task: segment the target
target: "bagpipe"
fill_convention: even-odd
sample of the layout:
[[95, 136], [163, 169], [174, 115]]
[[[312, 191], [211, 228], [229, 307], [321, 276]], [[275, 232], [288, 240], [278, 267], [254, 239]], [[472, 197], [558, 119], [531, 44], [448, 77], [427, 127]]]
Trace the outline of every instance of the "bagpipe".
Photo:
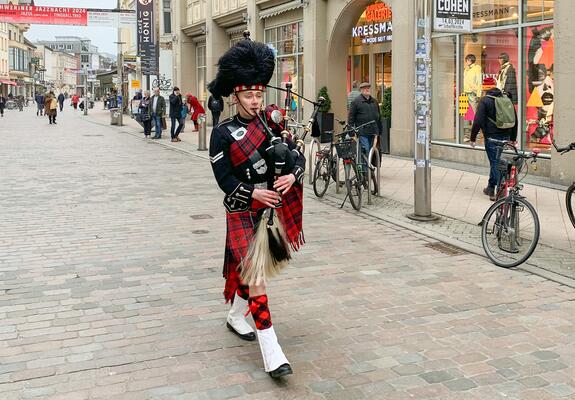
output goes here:
[[[274, 180], [293, 171], [297, 160], [304, 153], [306, 136], [311, 131], [320, 108], [326, 100], [320, 96], [317, 101], [311, 101], [292, 91], [292, 84], [288, 82], [285, 88], [269, 87], [286, 92], [285, 112], [273, 109], [257, 113], [257, 117], [262, 126], [270, 144], [266, 151], [270, 164], [273, 168]], [[290, 243], [275, 208], [266, 208], [256, 227], [254, 237], [250, 245], [240, 272], [241, 279], [248, 285], [258, 285], [266, 282], [267, 278], [278, 275], [282, 269], [287, 266], [291, 258]], [[296, 121], [295, 117], [289, 115], [290, 106], [292, 95], [299, 97], [312, 104], [314, 108], [301, 136], [297, 132], [289, 133], [289, 121]], [[289, 138], [295, 145], [291, 150], [287, 142]], [[281, 127], [281, 132], [279, 136], [273, 132], [271, 126], [277, 131]], [[288, 206], [283, 204], [278, 207]]]

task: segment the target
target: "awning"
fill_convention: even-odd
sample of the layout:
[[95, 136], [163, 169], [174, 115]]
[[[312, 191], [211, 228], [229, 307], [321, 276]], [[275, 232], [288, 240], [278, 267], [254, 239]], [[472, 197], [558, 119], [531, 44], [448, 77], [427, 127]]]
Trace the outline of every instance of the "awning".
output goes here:
[[301, 0], [294, 0], [289, 2], [260, 11], [259, 15], [260, 19], [263, 19], [275, 16], [283, 13], [289, 11], [297, 9], [303, 7], [305, 1]]
[[17, 83], [9, 80], [6, 80], [0, 79], [0, 83], [11, 86], [17, 86]]

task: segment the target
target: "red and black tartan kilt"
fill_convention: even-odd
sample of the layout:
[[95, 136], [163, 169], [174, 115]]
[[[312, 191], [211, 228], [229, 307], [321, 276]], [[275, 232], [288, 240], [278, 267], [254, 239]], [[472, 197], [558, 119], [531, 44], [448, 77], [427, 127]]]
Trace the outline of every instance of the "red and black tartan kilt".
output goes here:
[[226, 281], [224, 292], [226, 302], [232, 300], [241, 281], [238, 268], [242, 260], [246, 255], [250, 244], [255, 232], [255, 228], [265, 208], [264, 205], [254, 200], [250, 211], [230, 213], [226, 211], [226, 220], [227, 230], [223, 274]]

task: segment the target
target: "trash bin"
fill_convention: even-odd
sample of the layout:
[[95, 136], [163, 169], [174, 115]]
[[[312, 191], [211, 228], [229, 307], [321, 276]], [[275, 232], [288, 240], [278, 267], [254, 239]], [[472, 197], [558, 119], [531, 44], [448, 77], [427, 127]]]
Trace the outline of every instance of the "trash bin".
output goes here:
[[110, 108], [110, 125], [118, 125], [119, 123], [119, 108]]

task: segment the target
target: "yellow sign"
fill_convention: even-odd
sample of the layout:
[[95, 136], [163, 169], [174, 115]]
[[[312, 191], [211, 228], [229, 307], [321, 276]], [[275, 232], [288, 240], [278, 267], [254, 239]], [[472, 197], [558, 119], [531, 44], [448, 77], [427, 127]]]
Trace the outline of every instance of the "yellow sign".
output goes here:
[[140, 80], [132, 80], [131, 83], [131, 87], [134, 89], [140, 89], [141, 85]]
[[469, 106], [469, 100], [468, 95], [464, 93], [459, 96], [459, 114], [464, 117], [467, 113]]

